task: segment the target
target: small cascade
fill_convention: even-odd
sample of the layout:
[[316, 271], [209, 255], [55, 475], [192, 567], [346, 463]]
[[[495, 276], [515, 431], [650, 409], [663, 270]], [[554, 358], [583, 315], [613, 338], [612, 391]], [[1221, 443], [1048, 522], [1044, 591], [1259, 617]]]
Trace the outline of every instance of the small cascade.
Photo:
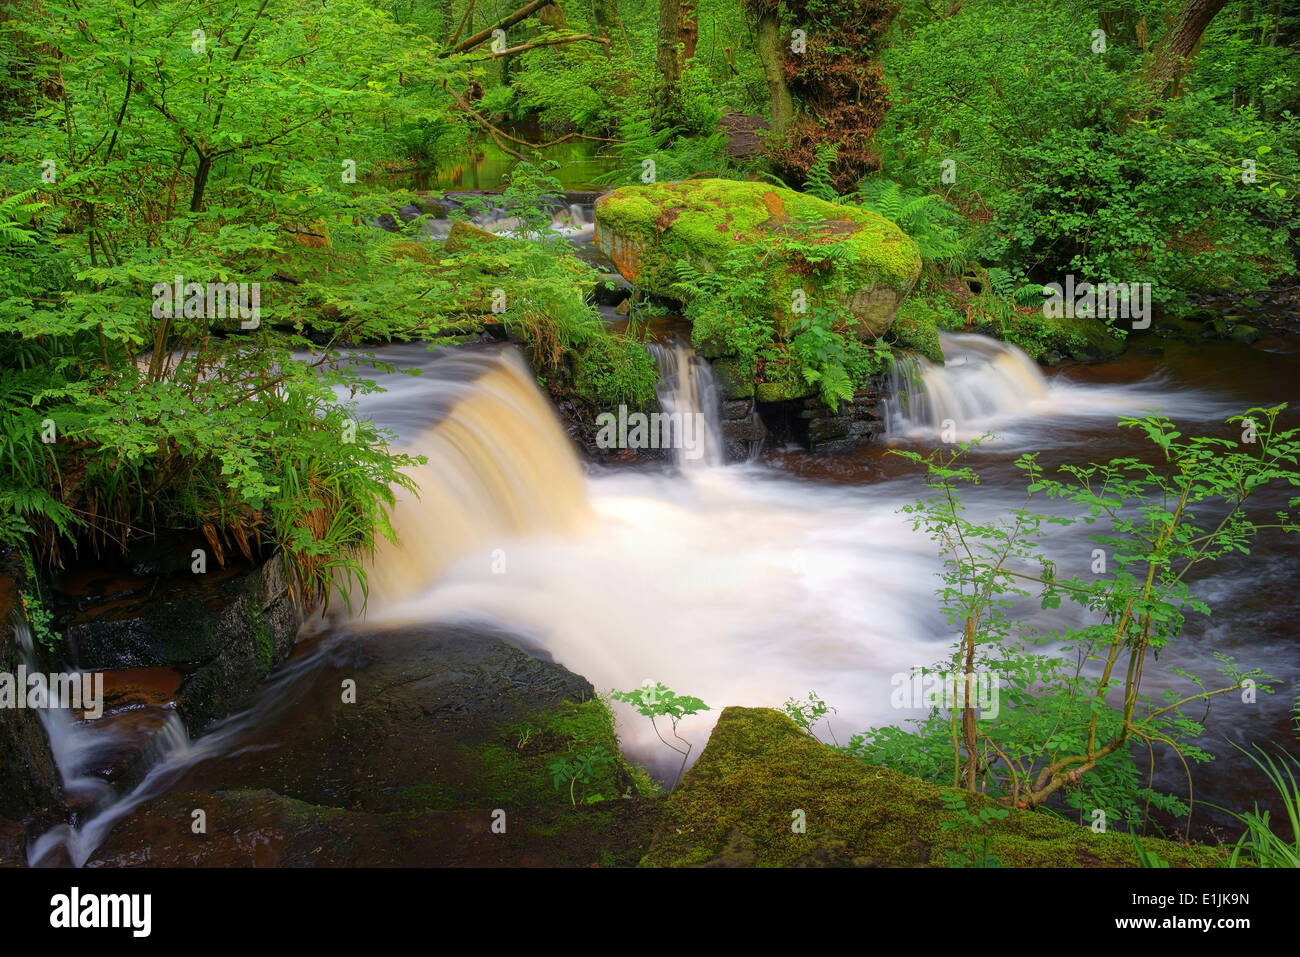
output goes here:
[[[450, 562], [481, 549], [488, 563], [491, 551], [513, 537], [573, 533], [590, 514], [583, 472], [570, 441], [524, 363], [513, 350], [448, 355], [427, 364], [419, 377], [392, 376], [388, 397], [409, 407], [417, 390], [425, 420], [432, 410], [436, 423], [406, 441], [406, 451], [426, 457], [428, 462], [409, 471], [419, 487], [419, 494], [399, 490], [391, 523], [401, 536], [398, 546], [381, 539], [369, 566], [370, 603], [390, 604], [410, 598], [429, 585]], [[385, 425], [382, 404], [375, 403], [376, 420]]]
[[660, 377], [656, 390], [664, 415], [669, 416], [666, 423], [675, 462], [678, 467], [717, 466], [724, 462], [721, 428], [719, 391], [710, 365], [696, 354], [692, 348], [678, 340], [666, 345], [648, 344], [647, 349], [654, 360]]
[[[110, 722], [79, 720], [71, 709], [48, 707], [37, 710], [50, 746], [51, 755], [61, 779], [64, 796], [70, 807], [78, 808], [72, 822], [55, 827], [41, 836], [28, 849], [28, 865], [40, 865], [54, 851], [62, 846], [72, 864], [81, 867], [115, 822], [146, 798], [145, 787], [159, 769], [169, 767], [189, 751], [190, 743], [186, 730], [175, 712], [145, 743], [132, 765], [140, 782], [124, 797], [104, 778], [95, 773], [101, 755], [118, 747], [120, 740]], [[15, 607], [10, 620], [18, 640], [22, 662], [31, 674], [39, 672], [32, 630], [20, 608]]]
[[887, 423], [889, 435], [942, 430], [945, 420], [952, 420], [961, 434], [978, 434], [979, 426], [1006, 416], [1024, 413], [1028, 405], [1048, 397], [1048, 383], [1037, 366], [1019, 347], [980, 335], [939, 333], [940, 345], [946, 362], [938, 366], [919, 356], [900, 356], [891, 375]]

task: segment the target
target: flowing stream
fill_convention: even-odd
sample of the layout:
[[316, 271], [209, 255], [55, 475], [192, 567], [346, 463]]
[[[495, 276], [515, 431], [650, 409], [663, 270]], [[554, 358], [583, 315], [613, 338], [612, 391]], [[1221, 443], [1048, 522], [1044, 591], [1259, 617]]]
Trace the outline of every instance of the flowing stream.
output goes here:
[[[682, 722], [681, 734], [701, 749], [722, 705], [779, 706], [812, 690], [838, 709], [821, 733], [844, 743], [852, 732], [922, 716], [891, 707], [891, 677], [943, 659], [955, 637], [933, 597], [942, 567], [934, 545], [899, 510], [924, 494], [917, 471], [886, 451], [891, 443], [924, 449], [950, 423], [962, 438], [995, 434], [975, 455], [986, 479], [968, 503], [973, 514], [993, 515], [1022, 501], [1024, 487], [1013, 460], [1026, 449], [1042, 452], [1045, 465], [1140, 453], [1141, 437], [1114, 424], [1120, 415], [1161, 408], [1189, 428], [1211, 429], [1248, 403], [1284, 400], [1300, 366], [1295, 355], [1206, 346], [1160, 362], [1138, 356], [1103, 366], [1080, 366], [1047, 377], [1015, 348], [970, 334], [943, 337], [944, 367], [920, 360], [898, 371], [887, 440], [842, 457], [778, 451], [745, 465], [721, 465], [716, 392], [708, 367], [682, 346], [656, 347], [664, 411], [703, 416], [708, 454], [666, 470], [585, 469], [521, 359], [509, 348], [430, 352], [412, 345], [382, 350], [399, 372], [375, 375], [386, 391], [359, 399], [359, 413], [396, 432], [399, 444], [429, 459], [415, 474], [421, 494], [402, 496], [393, 519], [402, 544], [380, 549], [373, 564], [368, 612], [348, 629], [379, 632], [409, 624], [451, 624], [503, 631], [585, 677], [599, 690], [628, 689], [650, 679], [704, 699], [714, 710]], [[1214, 618], [1190, 620], [1185, 638], [1166, 654], [1147, 691], [1181, 686], [1173, 666], [1208, 674], [1216, 649], [1274, 673], [1285, 692], [1300, 674], [1291, 584], [1296, 548], [1267, 538], [1259, 554], [1196, 583], [1215, 604]], [[254, 705], [194, 742], [166, 721], [130, 787], [96, 790], [73, 824], [50, 831], [29, 848], [29, 861], [85, 863], [111, 827], [204, 759], [250, 747], [250, 731], [294, 706], [323, 659], [347, 637], [341, 631], [280, 668]], [[1226, 707], [1212, 713], [1204, 745], [1220, 757], [1198, 786], [1225, 804], [1241, 806], [1247, 764], [1228, 743], [1284, 737], [1291, 695], [1283, 693], [1245, 715]], [[64, 781], [80, 780], [93, 752], [116, 734], [110, 721], [102, 730], [78, 724], [50, 729]], [[625, 708], [618, 715], [627, 752], [667, 778], [676, 766], [644, 720]], [[1064, 577], [1088, 566], [1092, 547], [1084, 528], [1055, 532], [1048, 549]], [[1084, 620], [1079, 611], [1044, 612], [1025, 602], [1015, 610], [1045, 629]], [[1169, 759], [1157, 769], [1169, 788], [1181, 782]]]

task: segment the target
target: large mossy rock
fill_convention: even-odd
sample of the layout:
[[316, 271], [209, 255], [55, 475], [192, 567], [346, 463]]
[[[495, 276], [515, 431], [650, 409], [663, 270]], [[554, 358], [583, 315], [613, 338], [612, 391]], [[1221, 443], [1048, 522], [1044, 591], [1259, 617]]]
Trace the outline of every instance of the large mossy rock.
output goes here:
[[[811, 196], [759, 182], [703, 179], [682, 182], [623, 187], [601, 197], [595, 205], [595, 244], [630, 282], [652, 293], [675, 297], [673, 265], [685, 261], [701, 272], [713, 272], [738, 249], [767, 277], [767, 301], [778, 337], [788, 337], [794, 290], [802, 289], [810, 305], [830, 296], [844, 304], [858, 321], [855, 331], [862, 340], [876, 339], [888, 329], [904, 297], [911, 291], [920, 273], [920, 258], [916, 245], [894, 224], [868, 210], [826, 202]], [[829, 268], [812, 268], [789, 247], [803, 243], [820, 245], [845, 244], [849, 253]]]
[[[767, 708], [725, 708], [704, 751], [679, 788], [667, 798], [659, 829], [641, 866], [947, 866], [947, 851], [963, 852], [973, 836], [959, 828], [943, 830], [942, 823], [959, 819], [943, 805], [944, 788], [880, 767], [869, 766], [835, 752], [804, 733], [784, 714]], [[1125, 833], [1093, 834], [1090, 829], [1038, 812], [1014, 811], [991, 826], [991, 853], [1001, 865], [1021, 867], [1104, 866], [1137, 867], [1134, 847]], [[1151, 839], [1143, 845], [1175, 866], [1221, 866], [1223, 862], [1214, 849]], [[966, 807], [972, 811], [995, 805], [991, 799], [967, 794]], [[807, 832], [798, 834], [791, 826], [801, 810]]]

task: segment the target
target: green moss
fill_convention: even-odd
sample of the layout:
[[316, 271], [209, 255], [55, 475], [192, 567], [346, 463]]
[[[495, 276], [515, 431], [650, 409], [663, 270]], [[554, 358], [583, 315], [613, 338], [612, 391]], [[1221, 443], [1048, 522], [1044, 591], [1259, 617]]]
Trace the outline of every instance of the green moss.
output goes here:
[[442, 768], [438, 781], [404, 788], [397, 796], [414, 809], [449, 810], [479, 805], [487, 800], [498, 806], [570, 805], [569, 786], [555, 787], [549, 765], [554, 761], [603, 748], [616, 759], [589, 782], [578, 782], [573, 793], [579, 804], [599, 795], [601, 799], [654, 795], [659, 790], [643, 769], [635, 768], [621, 758], [613, 714], [604, 701], [598, 698], [579, 702], [565, 701], [496, 728], [487, 739], [459, 745], [457, 758]]
[[259, 666], [263, 675], [269, 673], [274, 663], [274, 645], [272, 633], [266, 622], [260, 606], [256, 601], [250, 600], [249, 607], [249, 627]]
[[573, 358], [574, 369], [573, 387], [576, 394], [600, 410], [612, 410], [623, 404], [634, 410], [651, 408], [656, 401], [656, 386], [658, 374], [653, 361], [642, 344], [624, 336], [601, 333], [594, 336], [575, 350]]
[[746, 375], [741, 368], [738, 360], [725, 358], [716, 360], [712, 364], [712, 369], [716, 378], [722, 395], [727, 399], [740, 399], [753, 397], [755, 393], [755, 387], [752, 375]]
[[787, 401], [806, 397], [815, 394], [816, 389], [805, 382], [792, 380], [773, 382], [765, 382], [757, 384], [755, 390], [756, 399], [761, 402], [776, 402]]
[[[652, 292], [673, 296], [678, 263], [690, 263], [697, 271], [710, 272], [737, 249], [746, 250], [768, 281], [768, 311], [776, 320], [779, 333], [790, 312], [792, 289], [802, 288], [810, 300], [833, 298], [844, 302], [859, 320], [861, 337], [876, 338], [887, 328], [899, 303], [918, 279], [921, 261], [916, 246], [896, 225], [865, 209], [829, 203], [811, 196], [762, 183], [700, 178], [686, 182], [624, 187], [601, 198], [596, 207], [597, 242], [630, 281]], [[788, 239], [807, 245], [835, 246], [843, 253], [830, 268], [810, 271], [775, 249], [774, 242]]]
[[[942, 803], [943, 788], [884, 768], [868, 766], [833, 751], [799, 730], [787, 716], [771, 709], [726, 708], [708, 744], [681, 786], [666, 799], [662, 822], [642, 866], [736, 865], [741, 866], [861, 865], [874, 866], [947, 866], [947, 851], [961, 852], [968, 837], [959, 830], [944, 830], [941, 823], [958, 819]], [[991, 854], [1005, 866], [1137, 866], [1132, 845], [1126, 834], [1094, 834], [1089, 829], [1036, 811], [1012, 811], [1008, 817], [993, 824]], [[1149, 839], [1143, 845], [1176, 866], [1220, 866], [1224, 860], [1214, 849]], [[979, 795], [967, 795], [967, 807], [974, 811], [995, 803]], [[797, 834], [791, 825], [801, 810], [807, 832]]]
[[891, 343], [898, 348], [916, 353], [935, 363], [944, 363], [938, 334], [941, 321], [938, 311], [922, 298], [908, 298], [900, 308], [898, 315], [889, 332]]

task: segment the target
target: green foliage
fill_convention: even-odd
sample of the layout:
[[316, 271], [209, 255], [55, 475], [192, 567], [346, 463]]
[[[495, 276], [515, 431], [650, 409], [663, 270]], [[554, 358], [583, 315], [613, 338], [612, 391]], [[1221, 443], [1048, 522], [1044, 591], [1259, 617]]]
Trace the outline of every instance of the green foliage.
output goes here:
[[703, 173], [718, 175], [726, 170], [725, 135], [718, 131], [692, 136], [683, 135], [683, 128], [656, 129], [650, 107], [627, 112], [621, 120], [618, 131], [621, 142], [617, 150], [618, 164], [614, 170], [597, 178], [598, 184], [615, 186], [639, 183], [679, 181]]
[[[970, 0], [951, 16], [937, 17], [918, 7], [900, 18], [905, 25], [883, 58], [895, 96], [878, 144], [883, 155], [903, 158], [886, 166], [890, 175], [926, 190], [938, 188], [973, 220], [987, 224], [973, 250], [979, 259], [1046, 282], [1070, 272], [1089, 281], [1151, 282], [1156, 300], [1177, 306], [1193, 291], [1227, 287], [1255, 289], [1296, 267], [1288, 241], [1300, 222], [1293, 199], [1300, 176], [1300, 126], [1295, 116], [1300, 78], [1300, 54], [1276, 45], [1277, 12], [1232, 3], [1211, 22], [1178, 95], [1144, 109], [1142, 71], [1149, 60], [1134, 40], [1140, 31], [1154, 50], [1167, 10], [1108, 9], [1107, 16], [1125, 18], [1121, 33], [1111, 24], [1106, 53], [1094, 53], [1087, 17], [1067, 4], [1024, 4], [1008, 0]], [[1253, 181], [1243, 174], [1246, 160], [1256, 163]], [[956, 180], [941, 181], [944, 164]]]
[[[952, 655], [926, 671], [999, 676], [998, 721], [982, 721], [972, 700], [934, 709], [917, 724], [914, 741], [899, 728], [877, 729], [851, 739], [849, 750], [864, 760], [1003, 797], [1006, 803], [1036, 808], [1058, 793], [1074, 809], [1110, 808], [1135, 825], [1153, 808], [1177, 815], [1188, 812], [1183, 800], [1145, 787], [1130, 754], [1130, 745], [1167, 745], [1185, 760], [1204, 761], [1209, 756], [1189, 742], [1204, 731], [1183, 709], [1240, 688], [1247, 677], [1267, 692], [1267, 674], [1240, 669], [1228, 655], [1215, 654], [1225, 681], [1209, 689], [1202, 678], [1177, 669], [1173, 673], [1192, 687], [1151, 697], [1142, 692], [1144, 669], [1181, 633], [1186, 614], [1209, 614], [1209, 605], [1192, 591], [1188, 579], [1200, 568], [1236, 553], [1249, 555], [1251, 542], [1264, 528], [1292, 532], [1300, 528], [1291, 512], [1254, 516], [1247, 506], [1267, 486], [1300, 487], [1300, 432], [1278, 428], [1281, 407], [1255, 408], [1228, 421], [1240, 438], [1184, 437], [1166, 416], [1122, 417], [1120, 425], [1140, 431], [1151, 443], [1155, 462], [1127, 456], [1102, 464], [1060, 466], [1060, 478], [1049, 477], [1031, 453], [1017, 460], [1027, 479], [1026, 502], [998, 521], [968, 518], [958, 488], [979, 483], [977, 473], [959, 461], [974, 443], [931, 453], [897, 452], [924, 467], [933, 496], [903, 510], [940, 545], [947, 564], [941, 598], [948, 620], [962, 631]], [[1041, 551], [1041, 537], [1047, 526], [1099, 526], [1090, 537], [1106, 554], [1108, 572], [1067, 578]], [[1069, 600], [1088, 612], [1084, 625], [1039, 633], [1010, 618], [1013, 602], [1035, 594], [1045, 610]], [[1042, 499], [1062, 501], [1065, 515], [1030, 507]]]
[[37, 594], [24, 592], [21, 597], [26, 616], [37, 644], [51, 654], [56, 654], [64, 637], [52, 628], [54, 616]]
[[815, 151], [815, 159], [809, 170], [803, 186], [803, 191], [828, 202], [837, 202], [840, 198], [833, 184], [830, 168], [835, 160], [839, 148], [834, 144], [820, 144]]
[[1247, 828], [1233, 848], [1229, 866], [1235, 867], [1247, 864], [1260, 867], [1300, 868], [1300, 785], [1297, 781], [1296, 771], [1300, 769], [1300, 759], [1286, 752], [1276, 758], [1256, 746], [1261, 756], [1247, 754], [1268, 780], [1284, 811], [1283, 823], [1290, 831], [1290, 839], [1279, 834], [1270, 820], [1270, 813], [1259, 809], [1258, 804], [1250, 811], [1243, 813], [1229, 812]]
[[631, 409], [644, 409], [652, 407], [656, 400], [656, 387], [658, 376], [653, 360], [640, 342], [625, 336], [608, 333], [592, 337], [574, 353], [574, 392], [598, 409], [611, 409], [624, 404]]
[[801, 728], [811, 736], [816, 737], [813, 728], [830, 714], [836, 713], [837, 709], [829, 706], [814, 691], [810, 691], [805, 700], [801, 701], [791, 697], [783, 704], [783, 711]]
[[967, 809], [965, 796], [960, 792], [944, 792], [943, 799], [944, 807], [955, 815], [957, 819], [944, 821], [940, 825], [941, 830], [963, 830], [967, 836], [966, 845], [955, 851], [946, 851], [950, 868], [998, 868], [1002, 866], [991, 852], [991, 841], [990, 826], [993, 822], [1005, 819], [1011, 812], [1004, 808], [982, 808], [975, 812]]
[[[693, 745], [677, 735], [678, 724], [684, 718], [710, 709], [700, 698], [678, 695], [661, 683], [646, 682], [641, 687], [625, 692], [612, 691], [609, 698], [632, 705], [639, 714], [649, 718], [657, 736], [669, 748], [682, 755], [682, 762], [673, 785], [680, 781]], [[672, 737], [684, 748], [670, 742], [664, 737], [656, 721], [665, 717], [670, 724]]]
[[[558, 757], [548, 765], [555, 788], [560, 789], [564, 783], [568, 783], [571, 803], [576, 805], [575, 786], [579, 783], [588, 786], [604, 773], [610, 771], [617, 763], [615, 757], [603, 746], [597, 745], [570, 757]], [[585, 796], [584, 803], [594, 803], [607, 798], [599, 793], [592, 793]]]
[[[393, 255], [394, 238], [365, 224], [390, 204], [385, 195], [346, 181], [349, 163], [363, 176], [391, 154], [401, 135], [388, 132], [387, 119], [398, 111], [411, 124], [447, 120], [449, 99], [440, 84], [461, 74], [386, 16], [349, 0], [324, 8], [294, 1], [288, 7], [223, 9], [204, 22], [201, 36], [184, 4], [168, 1], [141, 7], [110, 0], [71, 4], [56, 0], [36, 16], [7, 21], [0, 32], [35, 94], [0, 132], [0, 538], [31, 543], [40, 560], [57, 563], [68, 550], [119, 548], [164, 531], [202, 532], [220, 563], [229, 549], [253, 557], [264, 544], [282, 549], [293, 579], [308, 603], [343, 592], [378, 535], [391, 535], [385, 513], [411, 459], [390, 452], [385, 437], [335, 396], [369, 389], [329, 351], [335, 343], [428, 329], [419, 296], [430, 289]], [[261, 287], [260, 315], [251, 324], [186, 294], [186, 308], [160, 309], [158, 294], [179, 276], [187, 283], [239, 283]], [[308, 326], [329, 343], [314, 362], [303, 361]]]

